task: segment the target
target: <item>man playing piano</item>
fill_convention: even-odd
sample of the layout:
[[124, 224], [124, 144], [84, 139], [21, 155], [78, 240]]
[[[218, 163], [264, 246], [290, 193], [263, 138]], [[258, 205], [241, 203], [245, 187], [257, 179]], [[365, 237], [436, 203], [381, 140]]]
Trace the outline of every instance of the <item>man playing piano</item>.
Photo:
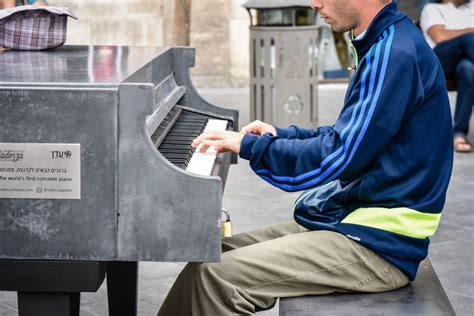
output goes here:
[[219, 151], [233, 151], [248, 160], [255, 173], [273, 185], [286, 191], [304, 191], [295, 204], [294, 221], [269, 227], [223, 239], [221, 263], [189, 263], [179, 276], [160, 310], [159, 315], [247, 315], [273, 307], [277, 298], [354, 291], [375, 292], [392, 290], [403, 286], [415, 278], [419, 264], [427, 255], [429, 240], [438, 226], [452, 169], [452, 125], [443, 72], [435, 56], [421, 34], [407, 17], [397, 11], [396, 4], [389, 0], [312, 0], [312, 6], [336, 32], [353, 31], [353, 44], [359, 61], [347, 92], [342, 111], [334, 125], [308, 130], [292, 126], [283, 130], [258, 121], [243, 128], [241, 132], [208, 132], [198, 137], [192, 145], [204, 151], [211, 145]]

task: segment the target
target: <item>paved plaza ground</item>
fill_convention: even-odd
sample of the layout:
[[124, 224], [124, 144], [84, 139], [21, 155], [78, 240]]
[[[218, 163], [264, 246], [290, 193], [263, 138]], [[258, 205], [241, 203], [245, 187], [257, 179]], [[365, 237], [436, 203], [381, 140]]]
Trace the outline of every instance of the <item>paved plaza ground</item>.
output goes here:
[[[455, 310], [458, 315], [474, 315], [474, 309], [474, 157], [474, 153], [469, 154], [455, 154], [455, 165], [441, 224], [437, 234], [432, 239], [429, 256]], [[292, 219], [292, 205], [298, 193], [291, 194], [282, 192], [261, 180], [251, 172], [246, 161], [240, 160], [238, 165], [231, 167], [222, 204], [231, 212], [235, 233], [241, 232]], [[139, 295], [139, 315], [155, 315], [177, 275], [184, 265], [183, 263], [140, 263]], [[208, 100], [223, 107], [239, 109], [241, 117], [240, 124], [242, 126], [249, 122], [249, 97], [247, 89], [221, 89], [217, 90], [201, 90], [202, 95]], [[345, 91], [345, 85], [324, 85], [319, 88], [319, 124], [324, 125], [333, 124], [341, 108]], [[81, 316], [100, 315], [108, 315], [105, 283], [97, 293], [86, 293], [82, 295], [81, 306]], [[16, 293], [0, 292], [0, 316], [12, 316], [17, 315]], [[257, 314], [266, 316], [278, 315], [277, 305], [274, 309]], [[474, 133], [471, 132], [470, 139], [474, 143]], [[454, 99], [454, 94], [449, 96]]]

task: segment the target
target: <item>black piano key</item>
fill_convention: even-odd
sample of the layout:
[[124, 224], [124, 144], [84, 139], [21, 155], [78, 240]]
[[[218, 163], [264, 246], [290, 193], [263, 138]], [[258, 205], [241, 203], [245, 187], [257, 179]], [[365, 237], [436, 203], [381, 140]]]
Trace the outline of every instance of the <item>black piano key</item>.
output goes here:
[[182, 129], [192, 131], [201, 131], [201, 133], [204, 129], [204, 127], [200, 124], [190, 124], [182, 123], [178, 123], [174, 125], [173, 129]]
[[171, 132], [166, 136], [182, 136], [195, 137], [199, 136], [202, 132], [203, 131], [198, 131], [180, 130], [175, 130]]
[[172, 147], [170, 146], [174, 144], [165, 144], [166, 147], [161, 147], [157, 149], [160, 151], [192, 151], [190, 152], [194, 151], [192, 147], [187, 144], [177, 144], [182, 146], [180, 147]]
[[170, 158], [181, 159], [187, 160], [189, 161], [192, 157], [192, 153], [186, 152], [181, 152], [177, 151], [173, 152], [170, 151], [162, 154], [168, 159]]
[[169, 136], [165, 139], [170, 143], [171, 143], [175, 141], [185, 141], [189, 143], [193, 143], [192, 142], [195, 138], [196, 137], [188, 136], [177, 136], [171, 135], [173, 136]]
[[181, 133], [185, 132], [189, 135], [194, 134], [192, 135], [199, 133], [200, 135], [203, 131], [203, 129], [199, 128], [189, 128], [177, 127], [172, 131], [170, 132], [175, 133]]
[[207, 123], [207, 120], [199, 119], [195, 119], [190, 118], [186, 119], [183, 119], [179, 121], [181, 122], [195, 124], [203, 124]]
[[[177, 132], [175, 132], [168, 134], [169, 138], [171, 136], [184, 137], [182, 136], [196, 138], [203, 133], [199, 132], [188, 133], [176, 131]], [[165, 139], [166, 141], [166, 138]]]
[[185, 169], [188, 165], [190, 163], [184, 160], [179, 160], [173, 159], [175, 160], [169, 159], [168, 159], [171, 163], [179, 167]]
[[180, 153], [168, 153], [164, 156], [168, 159], [182, 159], [187, 160], [189, 161], [191, 157], [189, 157], [189, 160], [187, 156]]
[[175, 145], [176, 147], [174, 148], [181, 148], [186, 147], [190, 145], [190, 142], [180, 141], [169, 142], [166, 140], [161, 144], [163, 145], [167, 145], [171, 146]]
[[186, 165], [190, 162], [192, 157], [188, 157], [188, 156], [180, 158], [172, 157], [174, 156], [167, 157], [165, 156], [166, 159], [173, 163], [181, 163]]
[[168, 126], [167, 128], [160, 127], [158, 129], [167, 130], [167, 133], [165, 137], [160, 136], [156, 137], [152, 136], [152, 140], [157, 140], [162, 143], [157, 144], [158, 150], [172, 163], [180, 168], [186, 169], [196, 150], [191, 145], [193, 140], [203, 132], [208, 122], [209, 117], [205, 115], [182, 110], [176, 119], [177, 112], [170, 113], [163, 121], [162, 124]]
[[175, 149], [163, 148], [165, 149], [160, 149], [160, 152], [164, 155], [179, 154], [184, 156], [187, 155], [193, 156], [191, 155], [194, 153], [192, 150], [186, 149]]
[[195, 138], [194, 136], [189, 139], [185, 139], [181, 137], [180, 138], [180, 134], [179, 136], [178, 134], [176, 138], [165, 139], [162, 144], [182, 144], [180, 145], [184, 144], [182, 143], [191, 145], [193, 141], [193, 140], [197, 138], [197, 135]]
[[191, 159], [194, 154], [194, 152], [188, 151], [168, 151], [162, 154], [168, 159], [171, 158], [178, 159], [191, 160]]
[[203, 122], [208, 120], [208, 118], [206, 117], [189, 116], [182, 116], [178, 119], [180, 119], [180, 121], [198, 121]]
[[164, 154], [167, 153], [193, 153], [193, 150], [190, 148], [172, 148], [168, 147], [168, 148], [165, 147], [161, 148], [160, 146], [159, 151]]
[[194, 151], [189, 151], [171, 150], [167, 150], [164, 152], [162, 152], [163, 155], [168, 158], [168, 157], [172, 157], [177, 158], [177, 157], [190, 160], [194, 154]]
[[203, 122], [194, 122], [178, 120], [178, 121], [174, 124], [178, 126], [179, 125], [183, 125], [198, 126], [202, 126], [203, 124]]
[[179, 118], [179, 120], [192, 120], [207, 121], [208, 119], [207, 117], [203, 116], [193, 116], [185, 114], [182, 114]]
[[182, 120], [178, 119], [176, 123], [179, 124], [197, 125], [202, 125], [206, 123], [207, 121], [208, 120], [191, 119], [186, 119]]

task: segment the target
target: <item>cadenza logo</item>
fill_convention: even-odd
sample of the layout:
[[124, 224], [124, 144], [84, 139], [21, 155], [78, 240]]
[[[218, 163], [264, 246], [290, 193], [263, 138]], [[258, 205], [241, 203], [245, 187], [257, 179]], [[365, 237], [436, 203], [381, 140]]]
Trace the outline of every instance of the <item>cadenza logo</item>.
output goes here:
[[51, 151], [52, 157], [52, 159], [71, 159], [72, 155], [72, 152], [69, 150], [65, 150], [67, 151]]
[[24, 151], [12, 150], [0, 150], [0, 161], [9, 161], [16, 162], [23, 159], [24, 157]]

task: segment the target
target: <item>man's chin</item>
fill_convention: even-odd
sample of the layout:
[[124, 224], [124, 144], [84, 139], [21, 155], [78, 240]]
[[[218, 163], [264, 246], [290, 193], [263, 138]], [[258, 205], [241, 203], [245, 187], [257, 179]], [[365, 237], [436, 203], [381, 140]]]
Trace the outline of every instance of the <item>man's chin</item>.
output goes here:
[[334, 23], [335, 21], [331, 20], [333, 21], [327, 22], [325, 23], [329, 25], [330, 25], [331, 28], [333, 32], [341, 34], [351, 30], [349, 28], [335, 24]]
[[331, 27], [333, 31], [334, 32], [339, 34], [346, 33], [344, 32], [348, 31], [343, 28], [332, 25], [331, 26]]
[[335, 33], [342, 34], [350, 31], [354, 28], [352, 27], [344, 26], [336, 25], [332, 25], [332, 29]]

